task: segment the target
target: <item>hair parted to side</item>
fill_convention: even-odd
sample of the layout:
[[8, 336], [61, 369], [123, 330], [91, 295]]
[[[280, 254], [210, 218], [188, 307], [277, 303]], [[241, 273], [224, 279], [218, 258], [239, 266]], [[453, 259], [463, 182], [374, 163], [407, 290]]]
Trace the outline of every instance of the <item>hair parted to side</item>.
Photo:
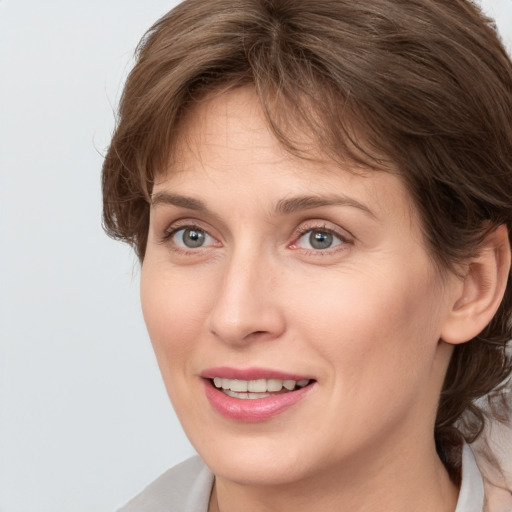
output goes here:
[[[248, 84], [255, 88], [273, 134], [290, 152], [306, 157], [303, 133], [309, 134], [327, 157], [342, 161], [347, 158], [383, 170], [390, 161], [398, 170], [420, 213], [426, 244], [439, 268], [452, 270], [457, 263], [476, 254], [484, 235], [502, 223], [512, 229], [512, 64], [490, 22], [470, 0], [238, 0], [186, 0], [158, 21], [147, 33], [138, 47], [136, 65], [129, 75], [120, 104], [118, 122], [103, 167], [104, 225], [109, 236], [129, 242], [143, 260], [149, 227], [149, 201], [154, 178], [168, 169], [180, 131], [180, 121], [192, 105], [212, 94]], [[483, 410], [474, 401], [493, 391], [499, 397], [499, 388], [511, 374], [511, 361], [507, 358], [506, 345], [512, 336], [512, 284], [509, 277], [505, 298], [492, 322], [478, 337], [455, 348], [440, 400], [435, 433], [439, 453], [449, 467], [457, 463], [450, 460], [450, 448], [461, 432], [469, 442], [478, 436], [485, 422]]]

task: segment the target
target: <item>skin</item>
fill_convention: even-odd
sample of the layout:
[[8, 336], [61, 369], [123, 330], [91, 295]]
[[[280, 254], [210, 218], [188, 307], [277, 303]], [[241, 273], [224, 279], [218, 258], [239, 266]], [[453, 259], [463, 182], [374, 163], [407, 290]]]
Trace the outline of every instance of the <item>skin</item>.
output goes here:
[[[453, 306], [464, 291], [462, 280], [451, 275], [440, 276], [426, 250], [414, 205], [399, 178], [390, 173], [341, 167], [331, 162], [302, 160], [287, 153], [269, 132], [253, 91], [246, 87], [208, 99], [196, 106], [184, 121], [177, 159], [162, 173], [154, 186], [148, 243], [141, 276], [141, 298], [145, 320], [170, 399], [188, 437], [217, 478], [209, 511], [393, 511], [454, 511], [458, 495], [435, 451], [433, 432], [438, 398], [453, 345], [440, 341], [452, 318]], [[217, 366], [270, 368], [314, 377], [317, 383], [304, 400], [269, 421], [249, 423], [230, 420], [218, 414], [206, 399], [200, 372]], [[278, 202], [300, 196], [333, 197], [333, 193], [344, 197], [342, 203], [276, 212]], [[183, 245], [183, 233], [188, 225], [205, 232], [205, 245], [193, 249]], [[315, 250], [308, 241], [311, 231], [333, 233], [333, 246]], [[169, 204], [164, 194], [179, 195], [202, 202], [204, 209], [198, 210], [193, 203]]]

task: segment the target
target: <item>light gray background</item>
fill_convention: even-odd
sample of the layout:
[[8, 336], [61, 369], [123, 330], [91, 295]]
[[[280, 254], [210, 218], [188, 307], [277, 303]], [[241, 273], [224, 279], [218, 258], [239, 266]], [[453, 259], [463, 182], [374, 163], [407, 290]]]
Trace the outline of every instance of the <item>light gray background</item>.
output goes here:
[[[100, 226], [100, 167], [113, 125], [113, 112], [136, 45], [141, 35], [156, 19], [178, 2], [161, 0], [0, 0], [0, 512], [90, 512], [113, 511], [168, 467], [193, 453], [170, 407], [144, 327], [138, 297], [138, 265], [128, 248], [105, 237]], [[495, 18], [508, 46], [512, 49], [512, 0], [485, 0], [482, 5]]]

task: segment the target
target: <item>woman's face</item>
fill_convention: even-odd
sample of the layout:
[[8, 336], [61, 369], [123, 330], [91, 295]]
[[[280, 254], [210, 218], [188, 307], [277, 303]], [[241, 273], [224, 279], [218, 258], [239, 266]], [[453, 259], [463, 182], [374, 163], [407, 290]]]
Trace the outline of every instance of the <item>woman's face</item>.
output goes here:
[[229, 92], [200, 104], [186, 119], [176, 163], [155, 183], [147, 248], [142, 270], [141, 294], [144, 316], [168, 393], [190, 441], [217, 476], [246, 484], [288, 483], [343, 467], [356, 471], [358, 466], [418, 447], [418, 439], [433, 440], [433, 426], [439, 393], [450, 352], [439, 340], [450, 304], [450, 279], [440, 279], [425, 249], [415, 209], [400, 179], [388, 172], [357, 172], [329, 163], [300, 159], [284, 151], [270, 134], [251, 88]]

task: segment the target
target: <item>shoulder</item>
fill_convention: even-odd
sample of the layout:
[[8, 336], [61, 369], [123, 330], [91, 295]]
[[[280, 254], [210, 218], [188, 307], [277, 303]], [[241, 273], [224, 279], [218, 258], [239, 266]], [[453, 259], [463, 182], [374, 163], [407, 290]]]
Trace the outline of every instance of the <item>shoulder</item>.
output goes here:
[[487, 512], [512, 512], [512, 421], [506, 422], [489, 421], [486, 425], [482, 435], [471, 446], [483, 478], [485, 492]]
[[206, 467], [200, 458], [196, 456], [189, 459], [168, 470], [154, 481], [139, 494], [123, 507], [118, 512], [206, 512], [214, 476]]

